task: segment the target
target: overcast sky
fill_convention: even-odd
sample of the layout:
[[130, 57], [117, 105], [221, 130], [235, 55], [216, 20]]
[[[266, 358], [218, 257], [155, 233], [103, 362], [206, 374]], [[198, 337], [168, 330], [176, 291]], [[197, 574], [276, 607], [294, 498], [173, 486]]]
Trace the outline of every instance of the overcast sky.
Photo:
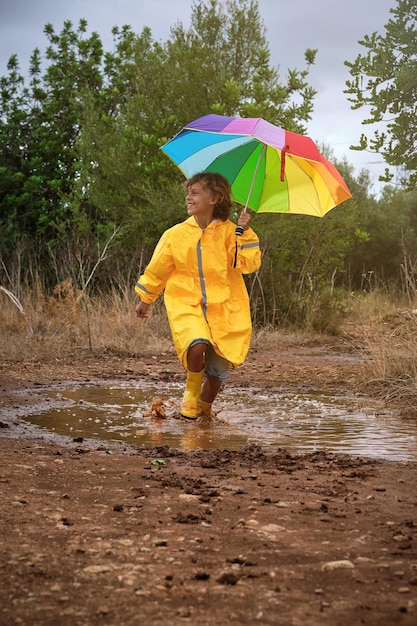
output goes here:
[[[344, 64], [345, 60], [354, 61], [358, 54], [366, 51], [357, 41], [376, 31], [384, 35], [384, 26], [391, 17], [389, 10], [397, 5], [395, 0], [258, 0], [260, 13], [266, 27], [271, 54], [271, 64], [278, 68], [283, 81], [289, 68], [304, 69], [304, 52], [306, 48], [318, 49], [315, 66], [311, 69], [309, 82], [317, 91], [313, 119], [308, 125], [308, 132], [314, 140], [331, 146], [337, 159], [345, 156], [356, 169], [365, 168], [369, 170], [374, 184], [373, 191], [377, 192], [380, 186], [376, 179], [385, 167], [376, 163], [383, 160], [377, 155], [349, 150], [349, 145], [357, 143], [362, 131], [369, 132], [372, 127], [361, 127], [361, 121], [368, 114], [366, 110], [352, 111], [343, 92], [349, 73]], [[111, 27], [128, 24], [139, 34], [145, 26], [150, 27], [154, 39], [165, 41], [170, 33], [170, 28], [179, 21], [188, 28], [194, 0], [0, 0], [0, 76], [7, 74], [7, 62], [11, 54], [16, 53], [24, 71], [31, 52], [37, 47], [44, 52], [47, 42], [42, 30], [47, 22], [51, 22], [58, 33], [67, 19], [77, 25], [80, 18], [87, 19], [89, 32], [98, 31], [106, 50], [112, 50]]]

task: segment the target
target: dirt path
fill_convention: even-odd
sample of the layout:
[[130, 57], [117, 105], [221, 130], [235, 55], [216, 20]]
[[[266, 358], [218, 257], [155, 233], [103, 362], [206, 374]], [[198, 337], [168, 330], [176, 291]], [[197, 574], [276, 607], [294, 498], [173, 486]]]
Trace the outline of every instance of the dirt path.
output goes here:
[[[29, 390], [60, 382], [147, 377], [160, 380], [184, 377], [171, 353], [159, 358], [84, 358], [72, 363], [0, 364], [0, 495], [1, 535], [0, 544], [0, 625], [89, 625], [158, 626], [190, 624], [205, 626], [257, 624], [291, 626], [413, 625], [417, 623], [417, 498], [415, 486], [417, 463], [377, 461], [322, 453], [299, 455], [282, 450], [268, 452], [251, 445], [236, 452], [195, 450], [187, 453], [163, 446], [128, 448], [121, 443], [109, 450], [103, 442], [62, 441], [24, 430], [19, 417], [20, 409], [34, 401]], [[352, 391], [361, 389], [361, 362], [341, 343], [316, 346], [295, 346], [273, 351], [253, 350], [246, 365], [231, 375], [229, 384], [256, 383], [266, 389], [312, 387]]]

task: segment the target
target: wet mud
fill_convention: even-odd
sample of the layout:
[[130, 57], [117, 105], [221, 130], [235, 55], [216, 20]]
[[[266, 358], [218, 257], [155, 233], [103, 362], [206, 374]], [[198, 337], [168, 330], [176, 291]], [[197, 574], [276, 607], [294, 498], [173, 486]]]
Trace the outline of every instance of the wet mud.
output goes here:
[[[84, 385], [100, 381], [153, 379], [162, 387], [168, 381], [182, 382], [184, 374], [170, 354], [159, 358], [84, 358], [72, 363], [2, 364], [0, 372], [0, 457], [0, 515], [3, 523], [0, 541], [0, 624], [78, 625], [197, 624], [204, 626], [257, 624], [290, 626], [415, 625], [417, 618], [417, 499], [415, 487], [417, 464], [411, 461], [388, 461], [320, 450], [307, 453], [280, 447], [268, 451], [253, 442], [236, 450], [199, 448], [187, 451], [161, 443], [142, 445], [77, 437], [61, 437], [43, 432], [21, 419], [22, 414], [48, 404], [42, 390], [77, 382]], [[313, 389], [337, 393], [362, 394], [362, 362], [346, 353], [346, 346], [299, 346], [273, 353], [254, 351], [245, 367], [232, 373], [229, 386], [257, 385], [265, 391]], [[376, 400], [375, 411], [386, 410]]]

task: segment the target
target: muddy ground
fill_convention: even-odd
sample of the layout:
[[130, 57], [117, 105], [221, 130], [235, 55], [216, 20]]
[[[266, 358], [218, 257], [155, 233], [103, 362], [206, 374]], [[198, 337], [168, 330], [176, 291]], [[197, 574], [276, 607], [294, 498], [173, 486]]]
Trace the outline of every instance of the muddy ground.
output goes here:
[[[199, 449], [187, 452], [166, 447], [131, 447], [90, 440], [57, 439], [26, 427], [18, 415], [35, 401], [31, 389], [41, 390], [52, 384], [152, 377], [160, 380], [185, 378], [173, 354], [168, 354], [138, 358], [85, 356], [51, 363], [0, 363], [0, 517], [0, 625], [176, 626], [188, 624], [206, 626], [257, 624], [291, 626], [415, 625], [417, 621], [417, 502], [415, 463], [381, 461], [320, 452], [300, 455], [283, 450], [248, 446], [235, 452]], [[363, 389], [361, 356], [345, 338], [315, 345], [297, 345], [271, 350], [252, 349], [246, 365], [231, 374], [228, 385], [256, 384], [265, 389], [298, 389], [302, 387], [361, 393]], [[376, 411], [384, 408], [375, 400]]]

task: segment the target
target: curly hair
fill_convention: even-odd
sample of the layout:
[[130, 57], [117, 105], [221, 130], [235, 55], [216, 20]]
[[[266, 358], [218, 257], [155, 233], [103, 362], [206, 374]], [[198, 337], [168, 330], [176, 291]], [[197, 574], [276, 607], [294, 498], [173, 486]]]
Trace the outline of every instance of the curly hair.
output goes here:
[[230, 185], [227, 179], [219, 173], [213, 172], [200, 172], [195, 174], [184, 182], [184, 188], [187, 192], [193, 184], [199, 183], [206, 189], [208, 189], [217, 202], [213, 212], [213, 218], [225, 221], [229, 218], [230, 212], [233, 205], [233, 199]]

